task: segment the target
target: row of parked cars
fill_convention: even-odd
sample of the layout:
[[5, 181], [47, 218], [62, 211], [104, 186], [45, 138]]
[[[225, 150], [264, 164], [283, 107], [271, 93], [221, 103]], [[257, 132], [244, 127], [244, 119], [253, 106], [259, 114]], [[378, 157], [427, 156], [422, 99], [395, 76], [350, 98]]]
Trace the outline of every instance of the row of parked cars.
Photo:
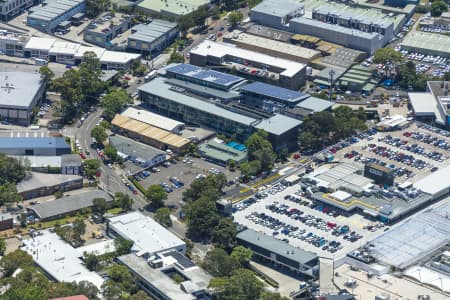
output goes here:
[[[447, 140], [438, 137], [430, 134], [426, 134], [419, 132], [415, 132], [417, 133], [410, 133], [412, 138], [416, 140], [433, 146], [442, 149], [450, 151], [450, 147]], [[405, 134], [409, 133], [410, 132], [406, 132]]]
[[431, 132], [439, 134], [446, 137], [450, 137], [450, 132], [433, 126], [427, 124], [421, 123], [417, 123], [417, 125], [418, 127]]
[[400, 151], [389, 149], [383, 146], [379, 146], [375, 144], [369, 144], [368, 147], [369, 152], [376, 154], [390, 160], [396, 161], [415, 168], [421, 170], [427, 167], [433, 168], [434, 167], [423, 160], [415, 157], [414, 155], [404, 153]]
[[408, 145], [408, 141], [406, 140], [402, 140], [399, 138], [388, 135], [384, 137], [379, 139], [379, 141], [381, 141], [389, 145], [400, 148], [400, 149], [409, 151], [410, 152], [424, 156], [436, 161], [442, 162], [447, 159], [448, 159], [448, 157], [439, 152], [435, 151], [426, 151], [426, 149], [422, 146], [417, 145], [419, 144], [414, 144]]

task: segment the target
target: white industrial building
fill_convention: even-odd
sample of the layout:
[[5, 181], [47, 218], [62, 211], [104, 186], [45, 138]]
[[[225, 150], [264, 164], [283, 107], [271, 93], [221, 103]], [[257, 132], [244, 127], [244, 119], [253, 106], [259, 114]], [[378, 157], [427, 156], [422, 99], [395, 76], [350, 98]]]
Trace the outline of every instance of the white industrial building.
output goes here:
[[29, 38], [29, 35], [25, 33], [14, 32], [5, 30], [0, 30], [0, 54], [5, 54], [10, 56], [23, 57], [23, 49], [25, 45]]
[[20, 72], [0, 72], [0, 114], [1, 118], [12, 122], [27, 126], [30, 124], [33, 112], [32, 111], [35, 106], [45, 97], [45, 86], [40, 74], [36, 73]]
[[186, 243], [151, 218], [139, 212], [132, 212], [130, 213], [108, 218], [108, 234], [114, 235], [118, 235], [128, 240], [133, 241], [132, 251], [136, 252], [142, 255], [146, 253], [150, 254], [154, 254], [170, 250], [174, 250], [184, 254], [186, 251]]
[[138, 109], [134, 107], [128, 107], [122, 114], [122, 115], [145, 123], [176, 134], [180, 133], [184, 129], [185, 125], [184, 123], [179, 121], [162, 116], [143, 109]]
[[82, 255], [74, 248], [65, 242], [55, 233], [44, 231], [43, 234], [23, 241], [24, 246], [21, 249], [31, 255], [36, 264], [40, 266], [51, 278], [59, 282], [73, 282], [88, 281], [95, 285], [99, 290], [104, 281], [101, 276], [88, 270], [83, 264], [80, 258]]
[[140, 59], [141, 55], [139, 54], [114, 51], [109, 51], [102, 48], [82, 46], [81, 44], [62, 41], [50, 38], [31, 37], [24, 47], [24, 56], [34, 58], [43, 59], [54, 62], [73, 65], [81, 63], [83, 56], [86, 52], [94, 52], [100, 60], [103, 69], [110, 70], [110, 69], [117, 70], [128, 69], [129, 67], [135, 60]]
[[449, 182], [450, 174], [450, 166], [440, 169], [435, 172], [430, 174], [422, 179], [413, 184], [414, 188], [421, 190], [421, 191], [430, 195], [435, 199], [448, 194], [450, 191], [450, 180]]
[[249, 76], [258, 77], [262, 77], [284, 87], [296, 90], [304, 85], [306, 78], [306, 65], [304, 64], [285, 59], [279, 58], [253, 51], [240, 48], [232, 44], [221, 43], [205, 40], [190, 51], [190, 63], [195, 65], [202, 66], [212, 65], [229, 67], [230, 69], [234, 67], [236, 71]]

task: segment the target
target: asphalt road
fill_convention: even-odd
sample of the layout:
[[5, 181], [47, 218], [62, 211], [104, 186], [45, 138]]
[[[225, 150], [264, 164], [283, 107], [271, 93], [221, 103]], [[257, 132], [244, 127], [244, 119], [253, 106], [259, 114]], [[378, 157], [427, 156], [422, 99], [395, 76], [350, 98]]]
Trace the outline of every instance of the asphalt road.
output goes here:
[[[146, 205], [146, 202], [141, 195], [134, 195], [122, 182], [120, 176], [116, 173], [114, 169], [111, 169], [106, 165], [102, 163], [100, 166], [101, 176], [99, 179], [101, 188], [102, 186], [107, 191], [111, 193], [121, 192], [130, 196], [134, 201], [134, 208], [138, 209]], [[72, 134], [75, 139], [78, 139], [85, 153], [88, 149], [91, 154], [85, 156], [92, 159], [100, 159], [100, 158], [96, 151], [90, 148], [92, 138], [90, 134], [91, 130], [95, 127], [102, 113], [102, 109], [98, 109], [89, 115], [85, 120], [80, 128], [73, 127], [67, 131], [72, 131]]]

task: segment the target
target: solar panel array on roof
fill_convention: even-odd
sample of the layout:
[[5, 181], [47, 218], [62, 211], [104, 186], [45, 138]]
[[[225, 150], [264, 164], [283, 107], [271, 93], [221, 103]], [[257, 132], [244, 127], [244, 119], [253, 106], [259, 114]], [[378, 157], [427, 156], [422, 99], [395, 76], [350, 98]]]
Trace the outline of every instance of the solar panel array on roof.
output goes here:
[[166, 257], [170, 256], [177, 260], [177, 263], [183, 267], [183, 269], [191, 268], [192, 267], [196, 266], [194, 263], [185, 256], [184, 255], [177, 251], [169, 251], [171, 252], [164, 253], [163, 256]]
[[246, 92], [260, 95], [287, 102], [298, 102], [310, 96], [299, 92], [260, 82], [253, 82], [253, 83], [246, 85], [241, 88], [241, 91], [245, 93]]
[[211, 70], [203, 69], [203, 68], [188, 64], [178, 64], [173, 66], [169, 66], [166, 70], [167, 72], [193, 78], [199, 79], [203, 81], [212, 82], [218, 85], [224, 86], [228, 87], [233, 85], [244, 80], [243, 78], [236, 76]]

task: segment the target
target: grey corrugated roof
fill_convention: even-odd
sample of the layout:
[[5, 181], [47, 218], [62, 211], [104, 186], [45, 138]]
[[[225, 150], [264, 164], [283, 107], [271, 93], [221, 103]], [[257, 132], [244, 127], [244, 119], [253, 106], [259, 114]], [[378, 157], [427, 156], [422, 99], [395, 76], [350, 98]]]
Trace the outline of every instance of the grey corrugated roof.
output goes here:
[[247, 242], [260, 247], [267, 250], [280, 256], [286, 257], [302, 264], [305, 264], [317, 258], [316, 254], [297, 248], [287, 243], [251, 229], [247, 229], [237, 234], [237, 239], [243, 240]]
[[290, 0], [266, 0], [261, 3], [253, 8], [252, 7], [252, 12], [258, 12], [276, 16], [283, 17], [295, 10], [301, 8], [305, 4]]
[[35, 205], [30, 206], [28, 209], [33, 211], [40, 219], [45, 219], [62, 214], [63, 214], [89, 207], [93, 205], [93, 199], [98, 198], [104, 198], [108, 203], [114, 199], [110, 195], [105, 192], [101, 190], [94, 190], [83, 193], [76, 194], [51, 201]]
[[32, 13], [28, 17], [36, 19], [45, 20], [49, 21], [54, 19], [59, 16], [63, 14], [74, 7], [85, 1], [86, 0], [45, 0], [46, 5], [41, 7], [34, 7]]
[[163, 20], [155, 19], [151, 23], [147, 24], [139, 24], [133, 27], [132, 30], [133, 33], [129, 36], [129, 39], [142, 41], [150, 43], [161, 37], [168, 32], [177, 26], [177, 23], [167, 21]]
[[135, 141], [131, 139], [116, 135], [109, 137], [110, 144], [120, 152], [129, 155], [140, 158], [144, 160], [152, 160], [155, 156], [160, 155], [164, 155], [165, 152], [156, 148]]
[[[0, 72], [0, 106], [3, 107], [18, 108], [25, 109], [29, 108], [34, 97], [38, 92], [41, 87], [42, 83], [40, 74], [36, 73], [20, 72]], [[8, 84], [9, 88], [5, 88]]]
[[254, 82], [243, 86], [239, 89], [242, 91], [257, 94], [263, 96], [272, 98], [280, 101], [293, 103], [298, 102], [308, 97], [308, 95], [300, 92], [284, 88], [269, 84], [260, 82]]
[[138, 90], [147, 93], [179, 103], [190, 107], [194, 109], [204, 111], [210, 114], [214, 115], [234, 121], [242, 124], [249, 125], [249, 126], [257, 120], [253, 118], [230, 111], [220, 107], [212, 103], [188, 96], [182, 93], [171, 90], [171, 85], [167, 84], [164, 80], [164, 78], [158, 77], [144, 85], [139, 87]]
[[300, 24], [297, 26], [308, 25], [313, 26], [318, 28], [322, 28], [323, 30], [327, 30], [342, 33], [350, 36], [354, 36], [366, 39], [372, 39], [376, 38], [379, 34], [374, 32], [371, 33], [362, 31], [355, 29], [350, 28], [341, 26], [335, 24], [331, 24], [320, 21], [301, 17], [302, 18], [294, 18], [290, 22]]
[[296, 127], [299, 127], [302, 123], [302, 121], [283, 115], [279, 114], [275, 114], [273, 117], [263, 120], [255, 126], [255, 128], [262, 129], [271, 134], [276, 135], [281, 135], [286, 132]]
[[296, 105], [297, 107], [304, 108], [310, 110], [314, 112], [318, 112], [323, 111], [328, 109], [334, 105], [334, 102], [314, 97], [310, 97]]

